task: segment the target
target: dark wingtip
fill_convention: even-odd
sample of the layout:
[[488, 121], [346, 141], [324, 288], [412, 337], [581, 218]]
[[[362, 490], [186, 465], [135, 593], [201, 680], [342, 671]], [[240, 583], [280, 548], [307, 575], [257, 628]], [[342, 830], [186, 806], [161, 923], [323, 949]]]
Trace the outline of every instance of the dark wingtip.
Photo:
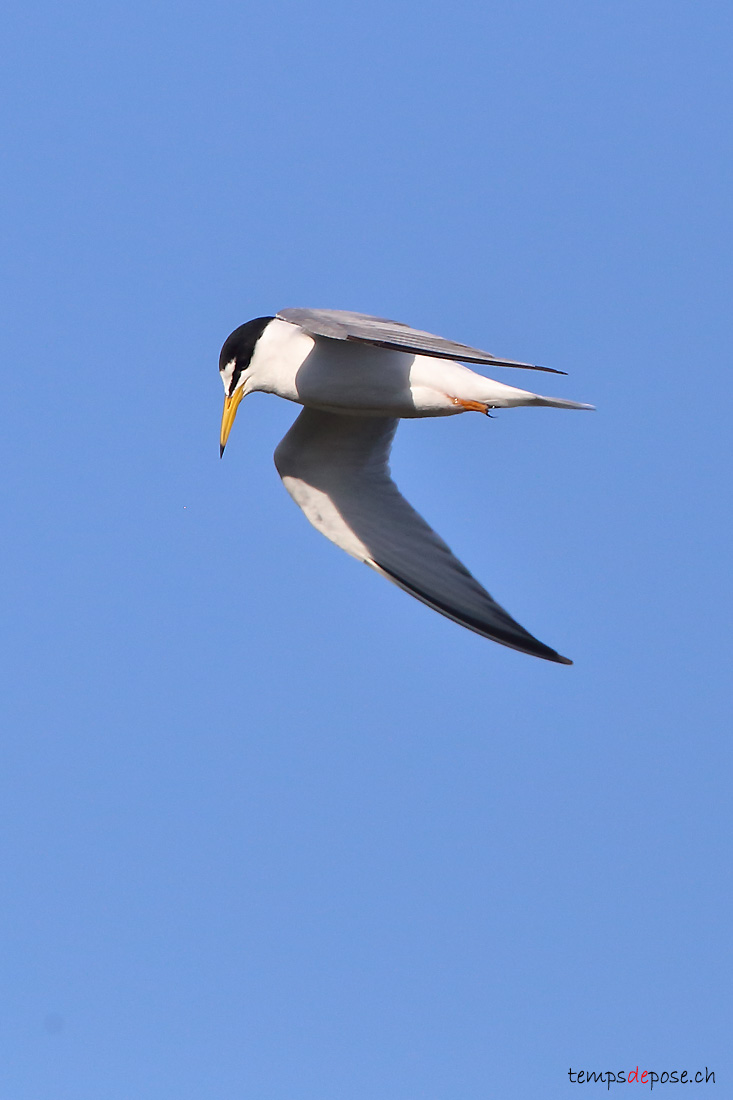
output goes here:
[[554, 368], [550, 368], [545, 366], [535, 365], [535, 369], [546, 372], [561, 375], [567, 376], [568, 372], [558, 370]]
[[537, 648], [528, 648], [523, 651], [554, 663], [571, 666], [574, 662], [570, 659], [561, 655], [550, 647], [541, 642], [536, 639], [532, 639], [537, 643]]
[[[508, 621], [516, 628], [516, 633], [504, 630], [497, 626], [490, 626], [479, 619], [464, 613], [460, 613], [439, 599], [421, 590], [408, 580], [375, 559], [368, 559], [367, 563], [409, 593], [439, 613], [483, 637], [523, 653], [561, 664], [572, 665], [572, 660], [562, 656], [553, 649], [535, 638], [507, 616]], [[496, 605], [499, 612], [503, 610]]]
[[567, 372], [541, 365], [524, 362], [520, 361], [506, 360], [493, 356], [489, 358], [481, 359], [470, 359], [467, 357], [465, 361], [478, 362], [490, 366], [499, 366], [533, 370], [567, 376]]

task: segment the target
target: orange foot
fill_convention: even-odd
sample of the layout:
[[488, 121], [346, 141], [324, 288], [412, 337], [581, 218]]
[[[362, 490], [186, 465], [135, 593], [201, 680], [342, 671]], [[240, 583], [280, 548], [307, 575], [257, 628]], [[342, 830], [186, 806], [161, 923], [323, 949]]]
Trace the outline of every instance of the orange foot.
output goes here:
[[476, 411], [486, 415], [489, 415], [490, 406], [486, 403], [462, 399], [457, 397], [451, 397], [450, 399], [454, 405], [459, 406], [466, 411]]

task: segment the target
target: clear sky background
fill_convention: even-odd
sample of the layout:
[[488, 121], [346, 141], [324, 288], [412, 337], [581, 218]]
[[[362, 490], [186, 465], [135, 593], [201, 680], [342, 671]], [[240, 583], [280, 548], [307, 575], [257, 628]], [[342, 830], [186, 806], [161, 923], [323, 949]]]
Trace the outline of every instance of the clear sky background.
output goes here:
[[[731, 66], [732, 6], [721, 0], [398, 3], [197, 3], [10, 0], [2, 17], [2, 653], [0, 1097], [9, 1100], [531, 1100], [578, 1095], [567, 1069], [716, 1070], [716, 1096], [733, 1096], [730, 1026], [730, 778]], [[311, 528], [280, 486], [271, 455], [297, 408], [258, 394], [243, 404], [223, 463], [218, 460], [220, 344], [244, 320], [298, 304], [368, 311], [570, 372], [566, 380], [503, 372], [500, 379], [598, 405], [596, 414], [530, 409], [403, 424], [392, 459], [398, 485], [520, 623], [577, 662], [566, 669], [493, 645], [436, 615], [331, 546]]]

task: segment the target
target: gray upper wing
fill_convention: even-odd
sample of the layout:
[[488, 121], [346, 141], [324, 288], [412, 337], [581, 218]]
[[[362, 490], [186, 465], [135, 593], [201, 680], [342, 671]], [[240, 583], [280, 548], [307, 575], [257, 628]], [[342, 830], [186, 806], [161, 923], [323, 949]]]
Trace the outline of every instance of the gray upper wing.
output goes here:
[[394, 350], [485, 365], [517, 367], [561, 374], [565, 372], [527, 363], [497, 358], [490, 353], [413, 328], [400, 322], [349, 311], [319, 309], [287, 308], [278, 312], [277, 317], [298, 326], [310, 335], [362, 343]]

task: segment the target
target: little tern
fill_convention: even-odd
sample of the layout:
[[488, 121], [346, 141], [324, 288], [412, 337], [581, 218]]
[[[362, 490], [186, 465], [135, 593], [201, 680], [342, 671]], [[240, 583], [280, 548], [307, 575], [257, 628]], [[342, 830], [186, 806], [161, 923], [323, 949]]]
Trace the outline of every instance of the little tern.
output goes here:
[[389, 320], [347, 311], [291, 308], [246, 322], [231, 333], [221, 349], [219, 369], [226, 394], [219, 441], [222, 455], [242, 398], [253, 391], [272, 393], [305, 407], [274, 452], [275, 464], [286, 488], [313, 526], [338, 546], [438, 612], [482, 636], [519, 651], [562, 664], [573, 663], [531, 635], [498, 604], [403, 497], [392, 480], [388, 462], [398, 419], [453, 415], [469, 411], [487, 414], [494, 408], [537, 406], [587, 410], [594, 406], [557, 398], [546, 397], [492, 380], [469, 369], [463, 363], [528, 369], [563, 374], [545, 367], [498, 358], [486, 352]]

